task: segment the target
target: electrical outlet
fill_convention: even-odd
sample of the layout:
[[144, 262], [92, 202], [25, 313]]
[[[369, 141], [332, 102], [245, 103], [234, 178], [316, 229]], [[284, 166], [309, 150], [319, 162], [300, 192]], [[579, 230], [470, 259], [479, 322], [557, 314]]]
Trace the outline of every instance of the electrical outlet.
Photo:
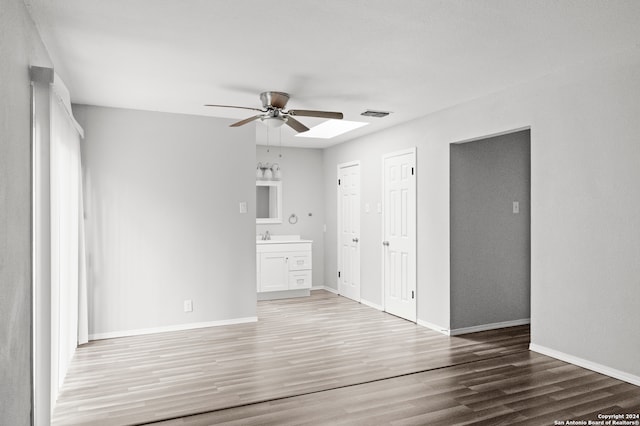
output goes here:
[[192, 312], [193, 310], [193, 305], [192, 300], [188, 299], [190, 300], [185, 300], [183, 303], [184, 312]]

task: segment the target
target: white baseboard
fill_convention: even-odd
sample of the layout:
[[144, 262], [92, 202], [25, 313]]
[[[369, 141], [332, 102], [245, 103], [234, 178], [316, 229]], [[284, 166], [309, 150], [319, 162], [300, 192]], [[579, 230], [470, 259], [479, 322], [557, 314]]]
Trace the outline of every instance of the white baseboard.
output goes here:
[[559, 360], [603, 374], [635, 385], [640, 387], [640, 376], [638, 376], [587, 360], [571, 355], [552, 349], [539, 345], [531, 343], [529, 347], [530, 350]]
[[339, 294], [338, 290], [335, 289], [327, 286], [314, 286], [310, 289], [313, 291], [314, 290], [325, 290], [335, 294]]
[[365, 299], [361, 299], [360, 302], [362, 304], [371, 307], [380, 311], [382, 311], [384, 310], [383, 306], [382, 306], [366, 300]]
[[142, 329], [117, 331], [112, 332], [89, 334], [89, 341], [96, 340], [142, 335], [174, 331], [178, 331], [217, 326], [239, 324], [253, 322], [257, 322], [257, 317], [245, 317], [247, 318], [242, 318], [205, 322], [182, 324], [170, 326], [158, 327]]
[[[339, 291], [331, 287], [325, 286], [313, 286], [311, 289], [312, 291], [317, 290], [325, 290], [335, 294], [340, 295]], [[360, 299], [360, 303], [378, 310], [382, 311], [384, 310], [382, 306], [368, 301], [363, 299]]]
[[445, 328], [429, 322], [418, 319], [417, 322], [418, 325], [422, 326], [441, 333], [448, 336], [450, 335], [450, 331], [449, 330]]
[[526, 319], [521, 319], [502, 322], [486, 324], [449, 330], [449, 335], [454, 336], [497, 329], [510, 327], [522, 325], [530, 324], [530, 318], [524, 318]]
[[454, 336], [466, 334], [503, 328], [528, 324], [530, 324], [530, 318], [522, 319], [496, 323], [484, 324], [476, 326], [454, 329], [450, 329], [425, 321], [418, 319], [417, 324], [441, 333], [448, 336]]

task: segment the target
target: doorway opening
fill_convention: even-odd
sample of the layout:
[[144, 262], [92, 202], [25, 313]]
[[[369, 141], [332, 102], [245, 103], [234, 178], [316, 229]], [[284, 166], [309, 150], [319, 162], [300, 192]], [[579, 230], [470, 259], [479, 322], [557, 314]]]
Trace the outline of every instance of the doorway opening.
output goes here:
[[451, 335], [526, 324], [530, 324], [530, 269], [531, 235], [530, 130], [528, 129], [463, 143], [450, 144], [450, 277]]

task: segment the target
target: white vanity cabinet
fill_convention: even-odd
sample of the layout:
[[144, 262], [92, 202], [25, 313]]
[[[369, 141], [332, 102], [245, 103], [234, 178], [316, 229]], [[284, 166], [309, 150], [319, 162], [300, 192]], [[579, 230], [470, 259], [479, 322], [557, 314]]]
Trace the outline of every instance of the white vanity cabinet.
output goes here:
[[258, 289], [259, 292], [275, 291], [288, 290], [288, 277], [289, 271], [286, 253], [277, 252], [273, 253], [268, 252], [257, 254], [258, 264], [257, 263]]
[[286, 295], [282, 293], [284, 297], [307, 295], [290, 291], [299, 290], [310, 290], [312, 283], [312, 242], [308, 240], [282, 240], [275, 239], [267, 241], [257, 241], [256, 247], [257, 271], [257, 293], [278, 292], [291, 292]]

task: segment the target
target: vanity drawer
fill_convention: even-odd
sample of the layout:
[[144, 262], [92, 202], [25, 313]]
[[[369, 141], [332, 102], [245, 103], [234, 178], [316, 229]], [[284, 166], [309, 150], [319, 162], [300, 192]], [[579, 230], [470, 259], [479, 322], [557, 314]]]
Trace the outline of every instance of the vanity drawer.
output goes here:
[[288, 254], [288, 259], [289, 271], [307, 270], [312, 268], [312, 259], [311, 252], [299, 252], [297, 253], [293, 252]]
[[312, 284], [312, 274], [311, 270], [303, 270], [297, 271], [289, 272], [289, 290], [298, 289], [304, 289], [311, 288]]

